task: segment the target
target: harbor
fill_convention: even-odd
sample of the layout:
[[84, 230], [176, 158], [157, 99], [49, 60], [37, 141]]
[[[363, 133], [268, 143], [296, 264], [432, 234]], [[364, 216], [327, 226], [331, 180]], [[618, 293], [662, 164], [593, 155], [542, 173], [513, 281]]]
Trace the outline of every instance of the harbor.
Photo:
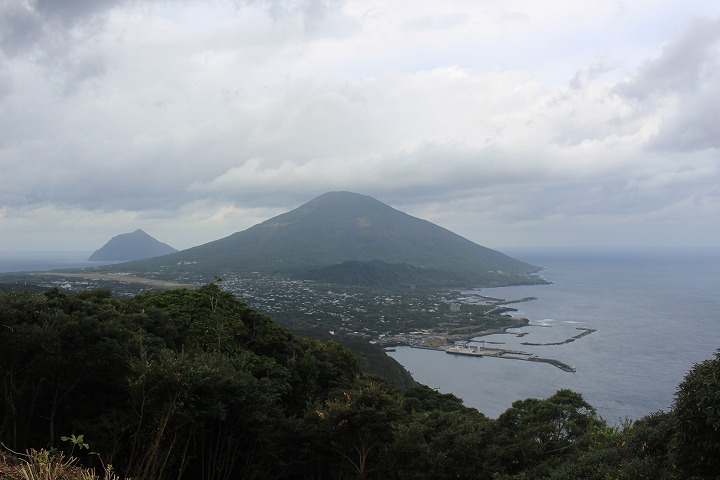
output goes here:
[[433, 348], [439, 350], [444, 350], [447, 354], [473, 356], [478, 357], [488, 357], [505, 359], [527, 361], [546, 363], [566, 372], [573, 373], [577, 370], [573, 367], [555, 359], [543, 358], [528, 352], [495, 348], [472, 346], [465, 344], [444, 347]]
[[[410, 335], [398, 336], [385, 340], [381, 345], [385, 347], [385, 351], [394, 351], [395, 346], [406, 346], [419, 349], [442, 351], [451, 355], [460, 355], [480, 358], [484, 357], [544, 363], [555, 367], [565, 372], [572, 373], [577, 372], [575, 367], [556, 359], [538, 356], [537, 354], [521, 350], [487, 346], [486, 344], [499, 344], [503, 342], [477, 342], [472, 339], [496, 333], [507, 333], [507, 328], [499, 332], [487, 332], [483, 334], [475, 334], [471, 337], [459, 338], [455, 336], [433, 334], [432, 332], [414, 332]], [[521, 345], [532, 346], [549, 346], [564, 345], [596, 332], [596, 329], [578, 327], [579, 333], [561, 341], [540, 343], [530, 342], [522, 342]], [[514, 334], [519, 337], [524, 336], [526, 332]], [[470, 343], [481, 343], [481, 345], [474, 345]]]
[[[448, 354], [481, 358], [483, 357], [544, 363], [569, 373], [577, 372], [575, 366], [554, 358], [543, 357], [534, 351], [525, 351], [523, 346], [532, 347], [557, 346], [571, 343], [595, 332], [594, 328], [578, 327], [566, 339], [552, 341], [516, 343], [512, 346], [505, 346], [505, 342], [495, 340], [497, 334], [507, 334], [516, 337], [523, 337], [531, 333], [527, 330], [510, 333], [510, 329], [533, 327], [550, 327], [544, 324], [531, 324], [526, 318], [510, 314], [518, 310], [507, 305], [531, 302], [537, 299], [532, 295], [513, 300], [508, 300], [480, 295], [474, 292], [462, 292], [468, 296], [459, 302], [450, 305], [450, 311], [445, 322], [432, 328], [418, 329], [406, 333], [384, 336], [374, 341], [389, 352], [395, 351], [395, 347], [406, 346], [417, 349], [443, 351]], [[490, 308], [482, 313], [483, 317], [466, 312], [467, 317], [460, 321], [456, 316], [467, 308], [484, 304]], [[478, 322], [479, 318], [497, 315], [504, 319], [504, 325], [493, 328], [483, 321]], [[488, 338], [487, 342], [480, 338]]]
[[522, 342], [521, 345], [534, 346], [542, 346], [561, 345], [573, 342], [578, 339], [593, 333], [597, 330], [595, 329], [581, 327], [575, 328], [582, 332], [562, 341], [558, 342], [535, 343], [531, 342]]

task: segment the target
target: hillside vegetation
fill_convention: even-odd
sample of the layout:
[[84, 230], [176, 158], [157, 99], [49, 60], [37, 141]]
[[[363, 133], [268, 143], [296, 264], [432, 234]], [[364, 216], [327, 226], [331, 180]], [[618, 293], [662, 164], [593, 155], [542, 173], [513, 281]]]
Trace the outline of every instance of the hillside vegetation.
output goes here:
[[[3, 447], [0, 471], [4, 478], [90, 478], [76, 466], [94, 467], [121, 477], [138, 479], [335, 478], [409, 478], [446, 479], [535, 478], [564, 479], [651, 478], [655, 479], [718, 478], [720, 452], [720, 356], [696, 366], [680, 387], [672, 411], [654, 414], [618, 429], [607, 426], [578, 393], [562, 389], [548, 399], [518, 400], [495, 421], [464, 405], [457, 398], [420, 386], [402, 389], [381, 379], [361, 374], [352, 354], [336, 343], [298, 337], [211, 283], [197, 290], [171, 290], [118, 299], [105, 289], [66, 295], [54, 289], [44, 293], [0, 292], [0, 437]], [[72, 455], [75, 459], [60, 477], [60, 467]], [[46, 474], [32, 476], [43, 468]]]

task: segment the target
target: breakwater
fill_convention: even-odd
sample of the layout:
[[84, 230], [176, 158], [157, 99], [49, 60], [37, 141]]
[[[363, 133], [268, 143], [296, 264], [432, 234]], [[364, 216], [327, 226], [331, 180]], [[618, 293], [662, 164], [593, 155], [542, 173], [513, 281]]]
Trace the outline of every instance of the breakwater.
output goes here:
[[537, 343], [531, 342], [522, 342], [521, 345], [534, 346], [542, 346], [561, 345], [573, 342], [578, 339], [598, 331], [595, 329], [581, 327], [575, 329], [583, 331], [576, 335], [562, 341], [558, 342]]
[[550, 359], [533, 356], [523, 360], [538, 362], [547, 363], [556, 367], [564, 371], [573, 373], [577, 371], [575, 368], [560, 361], [555, 359]]
[[565, 363], [555, 359], [543, 358], [527, 352], [473, 347], [452, 347], [445, 349], [446, 353], [456, 355], [463, 355], [479, 357], [486, 356], [496, 358], [546, 363], [566, 372], [572, 373], [577, 372], [575, 368]]
[[470, 346], [466, 344], [460, 344], [451, 346], [446, 345], [440, 346], [425, 346], [413, 345], [412, 348], [417, 348], [431, 350], [445, 351], [446, 354], [479, 357], [488, 357], [502, 359], [519, 360], [546, 363], [567, 372], [572, 373], [576, 371], [575, 368], [560, 361], [555, 359], [543, 358], [529, 352], [496, 348], [475, 346]]
[[[527, 361], [545, 363], [566, 372], [572, 373], [576, 372], [575, 367], [558, 360], [550, 358], [539, 357], [538, 355], [526, 351], [492, 347], [486, 346], [486, 342], [482, 342], [482, 346], [470, 345], [471, 339], [462, 339], [456, 338], [452, 344], [451, 339], [446, 337], [444, 342], [439, 342], [434, 344], [429, 342], [417, 343], [397, 343], [396, 345], [405, 345], [414, 348], [429, 350], [443, 351], [448, 354], [478, 357], [490, 357], [494, 358]], [[574, 341], [597, 331], [596, 329], [577, 327], [580, 333], [562, 341], [558, 342], [537, 343], [531, 342], [522, 342], [521, 345], [534, 346], [563, 345]], [[499, 344], [503, 342], [491, 342], [494, 344]], [[386, 343], [385, 347], [392, 346]]]

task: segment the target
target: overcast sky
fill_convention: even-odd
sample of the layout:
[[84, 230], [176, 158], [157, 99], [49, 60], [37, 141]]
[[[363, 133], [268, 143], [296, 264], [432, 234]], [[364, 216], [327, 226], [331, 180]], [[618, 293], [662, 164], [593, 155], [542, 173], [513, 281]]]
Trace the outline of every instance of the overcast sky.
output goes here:
[[433, 222], [493, 249], [542, 246], [617, 247], [720, 246], [720, 2], [704, 0], [432, 0], [183, 0], [161, 1], [66, 0], [4, 0], [0, 5], [0, 250], [96, 250], [114, 235], [141, 229], [180, 250], [223, 237], [286, 211], [328, 191], [347, 190], [370, 195], [398, 209]]

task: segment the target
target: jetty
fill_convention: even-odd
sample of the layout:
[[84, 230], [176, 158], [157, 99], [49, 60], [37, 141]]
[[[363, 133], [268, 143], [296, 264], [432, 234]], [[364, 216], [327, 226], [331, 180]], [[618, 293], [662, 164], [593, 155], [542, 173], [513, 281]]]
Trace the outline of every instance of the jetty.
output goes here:
[[521, 345], [534, 346], [544, 346], [561, 345], [573, 342], [578, 339], [598, 331], [595, 329], [580, 327], [575, 329], [577, 330], [581, 330], [581, 333], [559, 342], [538, 343], [528, 342], [522, 342]]
[[440, 350], [444, 350], [447, 354], [480, 357], [488, 357], [537, 362], [546, 363], [567, 372], [572, 373], [576, 372], [575, 368], [565, 363], [555, 359], [543, 358], [528, 352], [495, 348], [491, 348], [467, 345], [468, 344], [461, 344], [448, 347], [421, 347], [427, 349]]
[[524, 360], [538, 362], [547, 363], [556, 367], [564, 371], [572, 373], [576, 372], [575, 368], [555, 359], [550, 359], [533, 356]]
[[466, 344], [454, 345], [456, 346], [447, 347], [444, 349], [446, 353], [450, 354], [461, 355], [466, 355], [482, 357], [483, 356], [497, 356], [501, 354], [503, 350], [492, 348], [487, 348], [475, 346], [471, 346]]

